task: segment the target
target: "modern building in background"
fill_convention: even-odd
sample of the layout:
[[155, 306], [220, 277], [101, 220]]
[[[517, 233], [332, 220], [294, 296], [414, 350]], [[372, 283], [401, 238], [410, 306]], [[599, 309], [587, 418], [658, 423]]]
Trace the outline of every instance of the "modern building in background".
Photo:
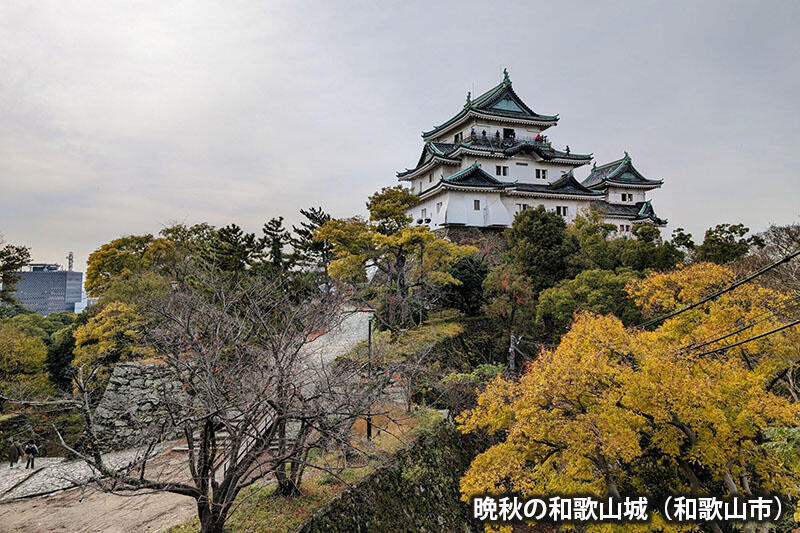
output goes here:
[[515, 215], [525, 209], [541, 205], [571, 221], [581, 210], [594, 209], [602, 213], [604, 221], [614, 225], [620, 235], [630, 235], [633, 223], [648, 223], [662, 228], [667, 222], [655, 214], [647, 193], [662, 186], [662, 181], [647, 178], [635, 169], [627, 152], [621, 159], [601, 165], [595, 163], [587, 177], [580, 181], [574, 171], [592, 162], [592, 155], [575, 153], [567, 146], [562, 149], [555, 148], [544, 132], [558, 123], [559, 116], [538, 114], [525, 104], [514, 91], [509, 74], [505, 71], [502, 83], [474, 99], [469, 93], [463, 108], [448, 121], [422, 134], [425, 145], [416, 167], [397, 173], [398, 179], [408, 182], [421, 201], [408, 212], [415, 222], [435, 229], [458, 226], [477, 227], [510, 227]]
[[31, 263], [22, 271], [18, 273], [17, 287], [14, 296], [20, 304], [29, 309], [43, 315], [65, 311], [74, 312], [76, 304], [80, 304], [82, 297], [83, 273], [70, 270], [64, 270], [59, 264], [37, 263]]

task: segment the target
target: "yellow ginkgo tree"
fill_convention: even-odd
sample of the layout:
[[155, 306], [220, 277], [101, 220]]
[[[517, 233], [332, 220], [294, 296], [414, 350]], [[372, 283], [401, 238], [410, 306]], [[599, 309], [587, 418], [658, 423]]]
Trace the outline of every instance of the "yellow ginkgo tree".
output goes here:
[[[477, 406], [459, 418], [463, 432], [486, 431], [498, 442], [476, 458], [460, 484], [465, 501], [478, 494], [565, 495], [590, 494], [601, 497], [637, 494], [658, 502], [669, 495], [747, 496], [767, 491], [793, 502], [800, 493], [796, 467], [768, 445], [770, 429], [796, 427], [800, 421], [800, 407], [781, 383], [800, 358], [796, 332], [790, 328], [769, 333], [787, 323], [794, 308], [786, 296], [750, 283], [658, 324], [655, 329], [626, 328], [617, 317], [580, 313], [556, 349], [542, 351], [517, 382], [499, 377], [479, 397]], [[648, 317], [674, 312], [734, 280], [733, 271], [718, 265], [700, 264], [680, 270], [653, 274], [630, 283], [626, 290]], [[657, 513], [645, 529], [678, 530], [692, 526], [665, 523]], [[625, 526], [629, 531], [642, 530], [642, 524]], [[758, 340], [730, 346], [763, 334]], [[708, 525], [719, 532], [719, 524]]]

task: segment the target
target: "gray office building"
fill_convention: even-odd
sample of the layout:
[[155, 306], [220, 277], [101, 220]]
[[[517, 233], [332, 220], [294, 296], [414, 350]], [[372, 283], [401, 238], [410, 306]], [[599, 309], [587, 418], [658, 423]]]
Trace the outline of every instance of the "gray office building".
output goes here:
[[13, 296], [25, 307], [43, 315], [65, 311], [74, 312], [75, 304], [81, 302], [82, 296], [82, 273], [69, 270], [63, 270], [59, 264], [32, 263], [24, 270], [18, 273], [17, 288]]

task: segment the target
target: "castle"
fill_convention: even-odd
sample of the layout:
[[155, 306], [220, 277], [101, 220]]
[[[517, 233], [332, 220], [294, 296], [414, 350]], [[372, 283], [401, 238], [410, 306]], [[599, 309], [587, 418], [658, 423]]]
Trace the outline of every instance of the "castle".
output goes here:
[[633, 165], [627, 151], [621, 159], [601, 165], [594, 164], [587, 178], [580, 182], [573, 174], [574, 169], [590, 163], [593, 155], [573, 153], [567, 145], [563, 150], [554, 148], [544, 131], [558, 123], [559, 116], [538, 114], [525, 104], [514, 91], [508, 72], [504, 69], [504, 80], [499, 84], [473, 100], [469, 92], [463, 108], [452, 118], [422, 135], [425, 142], [419, 161], [414, 168], [396, 173], [399, 180], [409, 182], [412, 189], [419, 197], [419, 203], [409, 211], [414, 221], [434, 229], [457, 226], [499, 228], [510, 226], [516, 213], [528, 208], [541, 205], [570, 221], [582, 210], [592, 208], [601, 213], [606, 222], [614, 224], [620, 235], [630, 234], [633, 223], [647, 223], [662, 227], [667, 223], [655, 214], [646, 192], [660, 187], [663, 181], [645, 178]]

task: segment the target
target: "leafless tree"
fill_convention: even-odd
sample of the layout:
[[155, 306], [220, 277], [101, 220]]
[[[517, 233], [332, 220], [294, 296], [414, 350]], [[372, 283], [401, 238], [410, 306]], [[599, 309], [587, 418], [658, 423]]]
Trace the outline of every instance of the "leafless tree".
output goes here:
[[[772, 225], [766, 230], [758, 235], [765, 243], [764, 247], [756, 250], [737, 265], [745, 272], [751, 272], [768, 265], [800, 249], [800, 223], [780, 226]], [[800, 262], [796, 259], [779, 266], [762, 277], [761, 282], [772, 288], [789, 292], [796, 296], [800, 297]]]
[[[159, 407], [165, 416], [140, 428], [139, 456], [123, 466], [109, 465], [103, 454], [110, 440], [96, 426], [90, 390], [98, 369], [82, 367], [75, 377], [76, 401], [86, 421], [86, 438], [83, 445], [68, 448], [98, 472], [103, 489], [116, 492], [143, 490], [165, 491], [195, 498], [202, 532], [220, 532], [241, 490], [266, 476], [274, 476], [279, 494], [297, 495], [306, 467], [329, 468], [313, 460], [312, 450], [347, 449], [353, 447], [350, 431], [354, 421], [367, 413], [377, 388], [363, 381], [364, 370], [356, 365], [334, 364], [326, 354], [314, 350], [310, 341], [321, 331], [329, 330], [342, 314], [342, 301], [335, 291], [298, 288], [288, 275], [274, 278], [251, 274], [228, 275], [196, 268], [169, 290], [144, 296], [138, 304], [149, 321], [146, 343], [155, 349], [170, 387], [162, 386]], [[160, 470], [154, 461], [161, 441], [177, 433], [186, 439], [188, 475]]]

